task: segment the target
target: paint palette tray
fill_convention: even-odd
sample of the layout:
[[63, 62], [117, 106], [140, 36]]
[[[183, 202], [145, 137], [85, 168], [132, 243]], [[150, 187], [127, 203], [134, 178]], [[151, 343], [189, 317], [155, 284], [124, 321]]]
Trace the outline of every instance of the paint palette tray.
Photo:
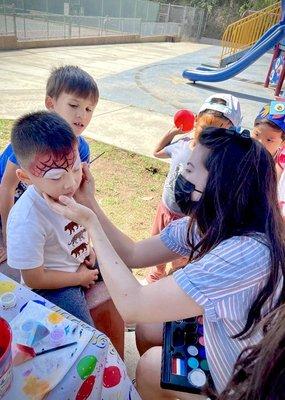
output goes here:
[[161, 387], [167, 389], [199, 394], [206, 384], [213, 388], [214, 387], [206, 358], [205, 346], [203, 332], [203, 316], [164, 323], [164, 340], [162, 356]]

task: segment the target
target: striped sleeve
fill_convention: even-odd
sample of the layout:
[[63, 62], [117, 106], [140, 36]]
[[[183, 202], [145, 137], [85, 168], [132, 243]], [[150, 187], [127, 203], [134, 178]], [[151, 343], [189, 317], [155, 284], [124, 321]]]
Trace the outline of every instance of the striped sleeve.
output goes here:
[[234, 237], [224, 241], [200, 260], [192, 263], [174, 273], [174, 277], [177, 283], [185, 293], [192, 297], [199, 305], [203, 307], [205, 313], [212, 322], [216, 321], [223, 318], [234, 320], [244, 319], [249, 307], [266, 281], [269, 273], [269, 252], [266, 246], [253, 238], [245, 237]]
[[165, 228], [163, 230], [160, 234], [160, 238], [166, 247], [170, 250], [182, 256], [189, 256], [190, 254], [189, 246], [187, 242], [187, 237], [189, 221], [189, 217], [185, 217], [180, 219], [179, 219], [172, 222]]
[[[190, 256], [190, 250], [188, 242], [188, 237], [189, 217], [185, 217], [179, 219], [172, 222], [165, 228], [163, 230], [160, 234], [160, 238], [166, 247], [170, 250], [182, 256]], [[200, 237], [195, 229], [193, 237], [194, 244], [198, 243]]]

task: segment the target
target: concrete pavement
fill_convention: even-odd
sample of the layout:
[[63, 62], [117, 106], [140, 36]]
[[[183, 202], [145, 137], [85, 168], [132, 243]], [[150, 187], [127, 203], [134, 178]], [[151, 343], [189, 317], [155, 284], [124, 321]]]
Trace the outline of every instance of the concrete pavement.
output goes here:
[[97, 80], [101, 96], [100, 100], [86, 134], [98, 140], [146, 155], [151, 155], [155, 143], [171, 125], [175, 111], [181, 108], [188, 108], [197, 112], [204, 99], [213, 93], [221, 91], [229, 91], [240, 98], [244, 115], [244, 126], [250, 128], [254, 117], [261, 106], [273, 96], [273, 90], [263, 88], [262, 84], [272, 55], [267, 54], [241, 74], [229, 81], [206, 85], [200, 84], [192, 85], [180, 76], [185, 68], [194, 67], [202, 63], [218, 65], [221, 47], [191, 43], [146, 43], [114, 45], [49, 48], [0, 52], [0, 118], [15, 118], [28, 111], [44, 108], [45, 83], [51, 67], [66, 64], [76, 64], [90, 73]]

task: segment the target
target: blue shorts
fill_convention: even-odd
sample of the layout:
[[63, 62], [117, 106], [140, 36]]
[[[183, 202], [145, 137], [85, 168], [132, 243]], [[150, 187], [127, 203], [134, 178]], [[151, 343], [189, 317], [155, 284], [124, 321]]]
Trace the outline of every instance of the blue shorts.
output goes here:
[[84, 322], [94, 327], [94, 323], [92, 319], [90, 314], [85, 296], [84, 289], [80, 286], [71, 286], [73, 287], [68, 287], [57, 289], [52, 290], [48, 289], [34, 289], [33, 291], [56, 305], [61, 308], [73, 315]]

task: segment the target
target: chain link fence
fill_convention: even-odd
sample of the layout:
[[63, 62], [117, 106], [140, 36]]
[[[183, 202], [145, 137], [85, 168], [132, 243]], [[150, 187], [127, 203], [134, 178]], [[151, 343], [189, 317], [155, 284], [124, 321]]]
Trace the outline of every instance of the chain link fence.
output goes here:
[[155, 36], [160, 35], [179, 36], [181, 28], [180, 24], [172, 23], [144, 22], [140, 19], [136, 18], [86, 17], [78, 16], [67, 16], [55, 14], [49, 14], [33, 15], [29, 14], [13, 15], [0, 15], [0, 35], [15, 35], [18, 40], [52, 39], [59, 38], [74, 38], [100, 36], [119, 35], [127, 35], [134, 34], [142, 36]]
[[146, 0], [36, 0], [0, 0], [0, 35], [15, 35], [18, 40], [53, 39], [117, 35], [128, 35], [133, 34], [143, 36], [156, 36], [161, 35], [182, 37], [193, 37], [198, 38], [202, 30], [203, 22], [203, 10], [191, 7], [178, 6], [156, 3]]
[[156, 22], [159, 10], [159, 3], [147, 0], [0, 0], [0, 4], [4, 9], [4, 13], [26, 13], [31, 11], [44, 13], [86, 16], [95, 16], [119, 18], [139, 18], [145, 21], [151, 22]]

